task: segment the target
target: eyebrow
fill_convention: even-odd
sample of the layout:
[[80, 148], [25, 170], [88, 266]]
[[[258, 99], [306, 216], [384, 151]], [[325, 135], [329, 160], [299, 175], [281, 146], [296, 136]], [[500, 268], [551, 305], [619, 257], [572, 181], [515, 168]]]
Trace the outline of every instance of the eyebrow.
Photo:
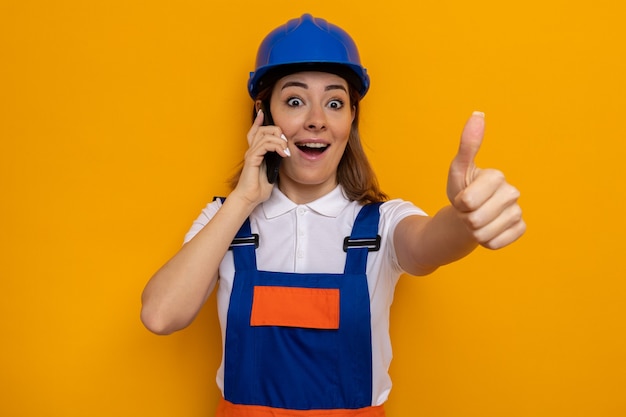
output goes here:
[[[292, 81], [285, 83], [281, 88], [282, 91], [286, 88], [291, 87], [299, 87], [304, 89], [308, 89], [308, 85], [305, 83], [297, 81]], [[345, 86], [338, 84], [332, 84], [325, 87], [325, 91], [336, 90], [342, 90], [346, 92], [347, 94], [347, 90]]]

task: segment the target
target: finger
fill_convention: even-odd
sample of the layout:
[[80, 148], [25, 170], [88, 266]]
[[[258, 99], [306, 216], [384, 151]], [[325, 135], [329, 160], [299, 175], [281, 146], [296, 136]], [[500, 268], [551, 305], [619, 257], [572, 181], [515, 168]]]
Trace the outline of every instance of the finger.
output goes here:
[[514, 242], [520, 238], [525, 232], [527, 227], [525, 221], [520, 218], [520, 220], [503, 231], [491, 239], [485, 242], [481, 243], [482, 246], [491, 249], [500, 249]]
[[262, 109], [259, 109], [255, 118], [253, 125], [254, 126], [259, 127], [257, 126], [262, 126], [264, 121], [265, 116]]
[[286, 157], [284, 156], [290, 157], [291, 153], [288, 146], [288, 140], [285, 135], [281, 133], [277, 141], [276, 136], [272, 136], [272, 142], [271, 142], [275, 149], [269, 150], [279, 153], [281, 156]]
[[459, 147], [456, 158], [457, 165], [461, 172], [465, 172], [465, 186], [469, 185], [473, 179], [474, 169], [474, 162], [483, 140], [485, 127], [484, 113], [480, 112], [474, 112], [471, 117], [467, 121], [462, 133]]
[[252, 126], [249, 131], [247, 137], [249, 147], [252, 143], [255, 136], [259, 129], [263, 124], [264, 119], [264, 115], [261, 109], [259, 109], [252, 125]]
[[[521, 231], [522, 234], [525, 229], [523, 228], [522, 211], [517, 201], [501, 203], [490, 200], [489, 202], [476, 211], [469, 213], [460, 213], [461, 218], [472, 235], [479, 244], [489, 248], [501, 247], [513, 241], [511, 238]], [[497, 199], [495, 196], [493, 200]]]
[[473, 180], [470, 184], [457, 194], [452, 202], [455, 208], [462, 212], [470, 212], [476, 210], [482, 206], [498, 192], [503, 188], [509, 187], [514, 188], [507, 183], [503, 173], [494, 169], [476, 169]]
[[279, 136], [265, 132], [257, 134], [252, 144], [246, 153], [246, 159], [250, 159], [254, 166], [260, 166], [261, 162], [267, 152], [275, 152], [284, 157], [290, 157], [291, 153], [288, 145], [287, 138], [282, 134]]
[[[522, 214], [517, 202], [519, 195], [518, 190], [511, 186], [507, 186], [499, 189], [485, 202], [476, 210], [464, 212], [460, 212], [465, 222], [471, 230], [477, 230], [483, 228], [499, 219], [506, 219], [510, 217], [515, 221], [517, 221], [516, 215]], [[515, 209], [511, 210], [512, 207], [518, 207]]]

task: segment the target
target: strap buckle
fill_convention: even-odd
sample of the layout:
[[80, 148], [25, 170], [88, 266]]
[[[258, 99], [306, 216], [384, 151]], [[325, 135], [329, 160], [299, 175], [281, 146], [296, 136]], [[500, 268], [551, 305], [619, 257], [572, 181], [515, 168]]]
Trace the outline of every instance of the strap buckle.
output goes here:
[[229, 250], [231, 250], [235, 247], [245, 246], [250, 245], [254, 245], [254, 246], [256, 250], [259, 246], [259, 235], [257, 234], [252, 234], [251, 236], [245, 237], [238, 237], [234, 238], [229, 247]]
[[378, 235], [374, 238], [356, 238], [344, 237], [343, 249], [345, 253], [349, 248], [362, 248], [364, 247], [368, 249], [368, 252], [377, 251], [380, 249], [381, 243], [381, 237], [382, 236]]

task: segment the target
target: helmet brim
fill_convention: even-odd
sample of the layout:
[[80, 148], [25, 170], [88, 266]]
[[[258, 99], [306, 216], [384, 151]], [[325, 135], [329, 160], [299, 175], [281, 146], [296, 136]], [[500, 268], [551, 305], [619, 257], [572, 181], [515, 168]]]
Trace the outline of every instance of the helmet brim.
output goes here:
[[255, 72], [251, 73], [248, 85], [249, 94], [254, 100], [261, 91], [275, 84], [274, 83], [284, 76], [299, 72], [312, 71], [331, 73], [339, 76], [346, 80], [359, 94], [362, 98], [369, 89], [369, 77], [365, 69], [359, 66], [344, 63], [322, 62], [303, 62], [301, 63], [292, 63], [280, 65], [276, 65], [258, 68]]

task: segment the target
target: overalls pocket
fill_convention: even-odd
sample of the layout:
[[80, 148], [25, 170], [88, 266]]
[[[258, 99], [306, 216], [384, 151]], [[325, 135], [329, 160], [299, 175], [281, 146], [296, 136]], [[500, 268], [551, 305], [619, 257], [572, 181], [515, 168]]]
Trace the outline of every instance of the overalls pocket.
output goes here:
[[254, 291], [250, 326], [274, 326], [295, 327], [315, 329], [339, 329], [339, 309], [340, 296], [339, 289], [333, 288], [313, 288], [270, 286], [255, 286]]

